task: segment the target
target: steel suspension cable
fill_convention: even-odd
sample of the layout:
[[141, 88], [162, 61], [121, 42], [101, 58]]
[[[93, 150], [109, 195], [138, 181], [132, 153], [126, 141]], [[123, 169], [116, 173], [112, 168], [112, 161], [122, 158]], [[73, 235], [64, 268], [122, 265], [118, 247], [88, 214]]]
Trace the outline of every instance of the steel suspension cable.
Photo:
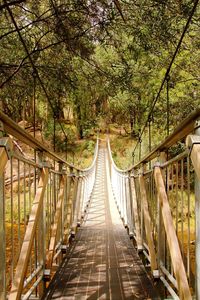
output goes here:
[[169, 86], [170, 76], [168, 76], [166, 82], [167, 83], [166, 88], [167, 105], [167, 123], [166, 130], [167, 136], [169, 135], [169, 131], [170, 115], [170, 110], [169, 95]]
[[176, 57], [180, 48], [184, 37], [187, 31], [193, 16], [196, 10], [199, 0], [196, 0], [190, 14], [185, 26], [178, 43], [170, 62], [165, 74], [158, 92], [157, 95], [153, 101], [145, 123], [139, 135], [138, 141], [137, 142], [133, 151], [134, 153], [139, 144], [146, 127], [147, 127], [149, 120], [151, 117], [156, 104], [159, 98], [165, 82], [169, 76], [170, 71]]
[[[48, 93], [42, 80], [40, 76], [32, 58], [30, 54], [26, 44], [24, 40], [17, 24], [13, 15], [12, 11], [8, 5], [7, 0], [4, 0], [4, 2], [6, 6], [7, 10], [14, 25], [18, 34], [20, 40], [23, 46], [29, 60], [36, 77], [37, 77], [39, 82], [46, 97], [49, 103], [52, 110], [54, 116], [56, 115], [53, 105], [49, 97]], [[67, 136], [64, 129], [63, 125], [58, 121], [58, 122], [65, 137], [67, 140]]]

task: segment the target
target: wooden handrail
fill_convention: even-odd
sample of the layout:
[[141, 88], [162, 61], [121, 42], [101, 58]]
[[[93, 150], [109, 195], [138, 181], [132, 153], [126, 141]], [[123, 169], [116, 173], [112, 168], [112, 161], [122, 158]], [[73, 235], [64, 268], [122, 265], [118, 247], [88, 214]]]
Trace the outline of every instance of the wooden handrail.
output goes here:
[[96, 151], [95, 152], [93, 161], [90, 167], [83, 169], [77, 167], [69, 163], [65, 160], [60, 157], [43, 145], [43, 143], [39, 141], [27, 132], [22, 128], [15, 122], [0, 110], [0, 120], [2, 121], [4, 130], [7, 134], [11, 135], [22, 142], [28, 145], [32, 148], [39, 151], [44, 152], [47, 156], [56, 161], [62, 163], [75, 170], [84, 172], [88, 172], [94, 165], [98, 152], [98, 138], [97, 141]]
[[39, 141], [36, 139], [22, 128], [19, 125], [6, 115], [0, 110], [0, 119], [3, 123], [4, 131], [19, 140], [28, 145], [32, 148], [36, 150], [44, 152], [51, 158], [59, 162], [63, 163], [68, 164], [65, 160], [62, 159], [54, 153], [52, 152]]
[[[169, 252], [171, 259], [170, 259], [174, 272], [174, 276], [176, 280], [178, 289], [178, 293], [181, 300], [191, 300], [192, 298], [187, 278], [186, 269], [182, 257], [178, 239], [174, 226], [170, 207], [161, 168], [165, 168], [173, 163], [183, 159], [188, 153], [188, 151], [184, 151], [183, 153], [172, 160], [168, 161], [161, 165], [155, 167], [155, 169], [147, 171], [151, 174], [154, 172], [154, 178], [160, 209], [158, 213], [159, 214], [159, 218], [163, 220], [162, 228], [166, 233]], [[189, 134], [195, 130], [199, 125], [197, 121], [200, 116], [200, 109], [197, 109], [191, 114], [175, 129], [173, 133], [169, 136], [136, 164], [130, 168], [125, 170], [121, 170], [114, 165], [113, 159], [111, 153], [110, 145], [108, 140], [108, 147], [111, 161], [114, 166], [114, 170], [122, 175], [129, 173], [129, 177], [133, 173], [134, 178], [138, 178], [140, 186], [140, 195], [139, 200], [142, 199], [142, 207], [144, 215], [144, 225], [149, 251], [150, 260], [152, 263], [152, 256], [153, 258], [153, 265], [157, 254], [155, 251], [151, 234], [152, 231], [151, 226], [151, 222], [148, 210], [148, 207], [150, 199], [147, 198], [146, 188], [143, 175], [137, 175], [139, 168], [156, 157], [162, 152], [163, 153], [173, 145], [179, 141], [182, 141]], [[200, 181], [200, 137], [194, 136], [188, 136], [187, 143], [189, 144], [191, 160], [197, 175]], [[137, 217], [137, 207], [136, 210], [136, 219]], [[158, 257], [158, 264], [160, 263]], [[151, 268], [153, 271], [152, 265]]]
[[[187, 118], [182, 121], [178, 127], [176, 127], [174, 131], [162, 142], [159, 145], [155, 146], [153, 150], [143, 157], [140, 161], [129, 168], [123, 170], [116, 167], [120, 172], [128, 172], [138, 168], [141, 165], [150, 161], [156, 157], [158, 153], [166, 150], [172, 146], [172, 145], [186, 137], [189, 134], [195, 129], [195, 124], [198, 117], [200, 117], [200, 108], [199, 108], [195, 110], [187, 117]], [[108, 143], [109, 147], [110, 147], [109, 141]], [[111, 154], [111, 148], [110, 150], [109, 154], [110, 152]]]
[[172, 145], [186, 137], [186, 136], [194, 130], [196, 121], [199, 116], [200, 118], [200, 108], [194, 110], [188, 117], [181, 122], [179, 126], [175, 128], [175, 129], [168, 137], [145, 156], [136, 164], [129, 169], [138, 168], [139, 164], [140, 165], [148, 162], [157, 156], [157, 153], [166, 150], [172, 146]]
[[[34, 245], [35, 237], [39, 242], [43, 252], [40, 256], [39, 246], [36, 250], [39, 254], [36, 260], [41, 263], [42, 269], [40, 276], [49, 276], [44, 271], [44, 267], [51, 269], [55, 252], [56, 244], [58, 238], [67, 243], [71, 232], [74, 215], [77, 214], [75, 207], [78, 183], [77, 173], [93, 181], [93, 175], [95, 171], [99, 145], [98, 138], [92, 163], [88, 168], [84, 169], [77, 168], [61, 158], [56, 154], [50, 151], [40, 142], [0, 111], [0, 135], [6, 135], [0, 138], [0, 178], [5, 171], [6, 164], [9, 159], [15, 157], [19, 162], [24, 162], [24, 172], [23, 177], [25, 186], [26, 175], [29, 181], [29, 192], [28, 194], [32, 207], [29, 212], [30, 216], [26, 228], [24, 237], [18, 253], [19, 257], [14, 274], [14, 278], [11, 283], [11, 289], [8, 300], [18, 300], [22, 298], [22, 295], [25, 290], [24, 283], [26, 276], [33, 279], [33, 271], [29, 276], [29, 266], [31, 255]], [[57, 196], [56, 211], [52, 215], [54, 222], [51, 227], [51, 232], [48, 238], [48, 249], [45, 258], [45, 238], [40, 241], [39, 238], [44, 234], [46, 229], [40, 218], [47, 217], [43, 210], [43, 202], [45, 198], [45, 192], [52, 183], [52, 178], [49, 174], [60, 176], [59, 191], [56, 191], [57, 195], [51, 195], [51, 197]], [[10, 135], [43, 154], [40, 158], [41, 163], [36, 163], [22, 157], [13, 153], [13, 144], [12, 137], [6, 136]], [[34, 187], [37, 187], [34, 199], [32, 204], [32, 197], [30, 181], [31, 171], [35, 176], [38, 171], [40, 179]], [[49, 168], [52, 166], [41, 162], [47, 157], [63, 166], [63, 170], [56, 171]], [[62, 219], [62, 232], [59, 231], [61, 219], [60, 217], [63, 212], [67, 220]], [[39, 294], [43, 292], [42, 283], [38, 283]], [[29, 167], [28, 175], [25, 171], [27, 164]], [[29, 292], [36, 286], [34, 282]], [[10, 181], [11, 185], [13, 184], [13, 177]], [[74, 185], [71, 184], [74, 178], [75, 182]], [[60, 256], [61, 251], [57, 252]], [[63, 201], [66, 201], [63, 207]], [[12, 165], [13, 160], [10, 161]], [[33, 165], [33, 171], [31, 168]], [[47, 206], [45, 209], [49, 209]]]
[[200, 117], [200, 108], [194, 110], [187, 118], [183, 120], [179, 126], [175, 128], [175, 130], [163, 141], [158, 145], [154, 147], [152, 151], [147, 154], [138, 162], [127, 169], [119, 169], [114, 162], [111, 154], [111, 150], [109, 138], [108, 139], [108, 145], [109, 153], [111, 160], [114, 164], [114, 166], [118, 172], [122, 172], [121, 173], [133, 171], [139, 167], [141, 165], [150, 161], [156, 157], [158, 153], [164, 151], [168, 149], [174, 144], [186, 137], [189, 134], [195, 129], [195, 124], [198, 117]]

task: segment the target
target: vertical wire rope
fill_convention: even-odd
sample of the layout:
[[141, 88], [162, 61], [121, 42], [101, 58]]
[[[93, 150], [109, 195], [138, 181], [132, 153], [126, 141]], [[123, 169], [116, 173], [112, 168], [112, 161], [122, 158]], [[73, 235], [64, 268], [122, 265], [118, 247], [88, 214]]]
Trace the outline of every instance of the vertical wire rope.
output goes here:
[[166, 79], [166, 83], [167, 95], [167, 117], [166, 132], [167, 136], [168, 136], [170, 131], [169, 130], [170, 113], [169, 98], [169, 86], [170, 76], [169, 73]]

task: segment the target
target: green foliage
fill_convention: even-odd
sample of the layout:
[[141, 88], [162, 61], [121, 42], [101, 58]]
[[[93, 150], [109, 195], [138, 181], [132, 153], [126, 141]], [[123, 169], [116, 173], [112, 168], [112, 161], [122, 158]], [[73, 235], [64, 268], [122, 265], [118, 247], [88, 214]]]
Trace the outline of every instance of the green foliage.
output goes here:
[[135, 143], [129, 136], [120, 136], [117, 134], [113, 135], [111, 135], [111, 147], [113, 158], [116, 164], [119, 168], [124, 169], [128, 168], [132, 165], [133, 161], [133, 159], [132, 154]]
[[[126, 129], [126, 134], [137, 139], [161, 84], [164, 75], [192, 8], [193, 2], [188, 0], [178, 1], [159, 1], [155, 0], [145, 1], [120, 1], [124, 21], [113, 1], [71, 1], [67, 0], [57, 1], [38, 1], [34, 0], [11, 6], [12, 12], [26, 47], [25, 49], [6, 9], [2, 10], [0, 34], [0, 49], [1, 53], [0, 64], [0, 78], [1, 86], [0, 95], [2, 110], [17, 122], [23, 119], [33, 122], [33, 99], [35, 94], [36, 104], [36, 122], [41, 123], [44, 131], [43, 135], [52, 141], [53, 137], [53, 124], [52, 117], [56, 118], [56, 131], [57, 147], [69, 150], [74, 141], [77, 137], [82, 139], [92, 136], [98, 127], [103, 130], [111, 123], [116, 123]], [[199, 80], [200, 76], [199, 29], [198, 7], [171, 70], [169, 84], [170, 118], [170, 131], [195, 108], [199, 105]], [[166, 83], [154, 110], [152, 123], [155, 132], [153, 144], [157, 142], [159, 135], [165, 136], [166, 130]], [[65, 111], [66, 107], [70, 108], [70, 117], [66, 118]], [[63, 124], [67, 140], [60, 128], [59, 123]], [[37, 70], [40, 78], [33, 71], [32, 63]], [[148, 141], [143, 142], [147, 151], [148, 147]]]
[[185, 143], [178, 142], [177, 145], [174, 146], [169, 149], [169, 154], [170, 158], [172, 158], [178, 155], [184, 151], [185, 149]]
[[85, 143], [85, 147], [84, 145], [85, 149], [86, 150], [92, 153], [94, 151], [95, 143], [95, 142], [91, 140], [87, 140]]

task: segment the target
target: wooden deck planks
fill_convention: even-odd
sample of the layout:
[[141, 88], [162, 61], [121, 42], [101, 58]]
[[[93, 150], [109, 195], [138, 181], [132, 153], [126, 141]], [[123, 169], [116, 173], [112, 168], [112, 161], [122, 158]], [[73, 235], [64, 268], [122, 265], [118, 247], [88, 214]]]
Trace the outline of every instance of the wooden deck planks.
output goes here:
[[106, 149], [100, 148], [98, 160], [96, 180], [89, 209], [84, 221], [77, 235], [76, 240], [70, 252], [68, 257], [63, 264], [49, 288], [44, 299], [77, 300], [84, 300], [111, 299], [115, 300], [126, 299], [160, 299], [141, 262], [136, 251], [125, 230], [112, 197], [108, 200], [106, 170]]

